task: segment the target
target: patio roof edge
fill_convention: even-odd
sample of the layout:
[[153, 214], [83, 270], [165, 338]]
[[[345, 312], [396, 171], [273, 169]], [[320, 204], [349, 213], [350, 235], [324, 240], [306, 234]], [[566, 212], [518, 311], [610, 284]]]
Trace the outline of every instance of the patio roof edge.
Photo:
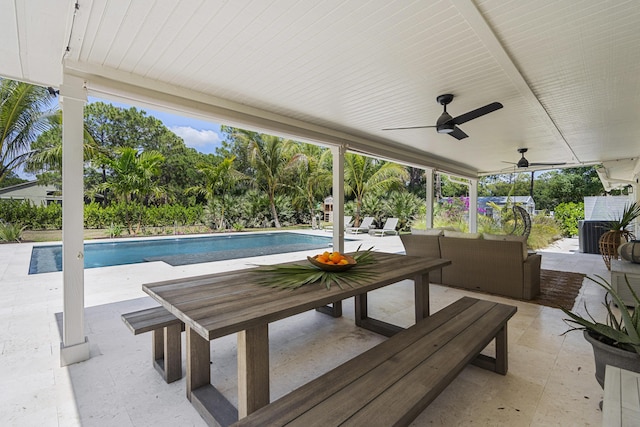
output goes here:
[[259, 131], [321, 145], [345, 146], [348, 150], [383, 158], [421, 168], [430, 168], [472, 178], [478, 177], [476, 171], [443, 159], [429, 156], [422, 152], [404, 147], [389, 141], [362, 137], [306, 122], [230, 101], [205, 95], [194, 91], [157, 82], [152, 85], [146, 80], [132, 81], [131, 76], [113, 76], [106, 70], [97, 68], [89, 70], [69, 66], [65, 72], [85, 79], [89, 94], [145, 106], [151, 108], [181, 114], [185, 114], [198, 118], [218, 121], [232, 126], [247, 127]]

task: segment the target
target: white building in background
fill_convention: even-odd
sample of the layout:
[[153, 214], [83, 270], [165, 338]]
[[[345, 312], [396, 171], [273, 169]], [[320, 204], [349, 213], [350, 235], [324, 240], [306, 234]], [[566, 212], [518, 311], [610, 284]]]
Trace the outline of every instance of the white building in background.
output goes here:
[[610, 221], [616, 218], [620, 217], [626, 205], [631, 203], [635, 200], [627, 196], [624, 195], [620, 196], [594, 196], [584, 197], [584, 220], [591, 220]]
[[62, 203], [62, 197], [60, 194], [60, 190], [53, 185], [42, 185], [35, 180], [2, 188], [0, 188], [0, 199], [27, 200], [36, 206], [43, 205], [48, 205], [52, 203]]

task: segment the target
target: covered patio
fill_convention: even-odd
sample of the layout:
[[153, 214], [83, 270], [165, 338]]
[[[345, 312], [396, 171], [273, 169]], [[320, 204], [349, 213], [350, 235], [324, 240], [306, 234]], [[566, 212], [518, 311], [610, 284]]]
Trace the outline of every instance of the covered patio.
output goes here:
[[[172, 267], [163, 263], [98, 268], [86, 270], [85, 317], [92, 358], [81, 363], [60, 368], [58, 351], [60, 339], [63, 273], [26, 274], [32, 244], [0, 245], [1, 317], [3, 324], [0, 372], [4, 378], [0, 410], [7, 425], [75, 425], [92, 426], [205, 425], [199, 414], [184, 396], [185, 378], [167, 385], [151, 366], [151, 334], [133, 336], [120, 319], [120, 314], [156, 305], [141, 289], [142, 283], [245, 267], [249, 264], [278, 262], [277, 256]], [[510, 367], [508, 376], [504, 377], [470, 365], [412, 425], [453, 425], [481, 423], [487, 425], [600, 425], [602, 415], [597, 404], [602, 398], [602, 390], [596, 381], [591, 346], [577, 333], [560, 336], [566, 329], [560, 310], [520, 301], [463, 291], [438, 285], [431, 285], [432, 312], [465, 295], [516, 305], [519, 311], [510, 323], [509, 336]], [[270, 329], [272, 368], [272, 397], [277, 398], [382, 341], [383, 337], [356, 327], [353, 323], [353, 301], [346, 300], [342, 318], [337, 319], [312, 311], [272, 324]], [[543, 268], [607, 275], [601, 256], [577, 253], [577, 241], [570, 238], [543, 252]], [[371, 294], [373, 315], [407, 326], [412, 323], [412, 285], [406, 281]], [[236, 398], [236, 371], [235, 336], [228, 336], [212, 341], [212, 357], [223, 369], [212, 371], [212, 381], [232, 403]], [[394, 235], [382, 238], [361, 235], [346, 247], [351, 250], [361, 243], [375, 245], [376, 249], [389, 252], [403, 251], [400, 239]], [[597, 312], [602, 296], [601, 290], [586, 280], [576, 304], [585, 302]], [[307, 253], [295, 253], [302, 259]]]
[[[134, 404], [133, 396], [180, 393], [176, 387], [148, 388], [159, 380], [148, 378], [123, 387], [114, 376], [121, 375], [128, 381], [152, 371], [141, 367], [148, 356], [146, 347], [139, 352], [141, 369], [129, 370], [132, 364], [116, 356], [138, 339], [113, 333], [116, 300], [110, 300], [98, 286], [106, 277], [83, 271], [82, 222], [82, 109], [89, 96], [170, 112], [331, 147], [334, 164], [334, 247], [343, 249], [343, 155], [349, 150], [425, 169], [427, 178], [426, 205], [432, 207], [434, 173], [445, 173], [468, 181], [472, 206], [477, 199], [478, 178], [497, 172], [546, 169], [534, 163], [562, 163], [562, 167], [602, 165], [599, 174], [607, 189], [629, 185], [638, 201], [640, 76], [636, 71], [640, 62], [640, 11], [632, 1], [620, 4], [586, 0], [579, 2], [520, 2], [506, 6], [500, 1], [447, 0], [408, 3], [404, 1], [250, 2], [216, 2], [52, 1], [3, 2], [0, 31], [3, 42], [0, 76], [58, 89], [63, 111], [63, 210], [64, 272], [52, 282], [36, 282], [42, 293], [27, 295], [12, 272], [20, 262], [5, 264], [3, 280], [11, 315], [32, 314], [10, 322], [2, 354], [13, 354], [21, 336], [34, 352], [43, 351], [69, 369], [51, 368], [45, 376], [53, 388], [64, 387], [75, 390], [74, 403], [63, 394], [55, 409], [61, 424], [118, 416], [115, 408]], [[564, 412], [597, 420], [596, 399], [589, 349], [580, 337], [557, 337], [564, 328], [558, 311], [520, 303], [514, 329], [528, 338], [514, 354], [533, 348], [542, 353], [522, 365], [525, 372], [537, 363], [542, 367], [506, 394], [512, 399], [538, 386], [536, 410], [524, 396], [522, 405], [505, 403], [498, 412], [530, 413], [524, 424], [558, 420], [553, 408], [560, 401]], [[435, 99], [444, 94], [455, 95], [447, 108], [453, 118], [498, 101], [505, 107], [464, 122], [449, 136], [446, 128], [384, 129], [433, 126], [444, 108]], [[543, 256], [543, 268], [566, 270], [570, 264], [583, 273], [599, 272], [600, 263], [575, 253], [568, 258]], [[480, 390], [464, 409], [451, 406], [425, 416], [439, 418], [469, 410], [469, 417], [483, 417]], [[137, 290], [115, 297], [136, 307], [140, 285], [154, 279], [147, 269], [144, 274], [123, 272]], [[103, 360], [125, 370], [111, 377], [77, 383], [86, 368], [104, 376], [110, 369], [94, 368]], [[471, 368], [465, 393], [478, 384], [497, 391]], [[51, 322], [43, 330], [44, 312], [49, 316], [62, 311], [61, 336]], [[132, 426], [148, 423], [134, 418], [154, 410], [125, 411]], [[528, 167], [517, 169], [521, 148], [527, 148]], [[453, 291], [442, 287], [442, 298], [434, 298], [434, 304], [444, 304]], [[585, 382], [569, 386], [558, 378], [581, 378]], [[97, 400], [102, 407], [81, 414]], [[469, 228], [474, 232], [477, 220], [472, 214]], [[199, 423], [196, 417], [175, 423]], [[133, 395], [123, 389], [142, 387]], [[109, 282], [126, 280], [107, 275]], [[337, 360], [324, 356], [318, 363]], [[189, 269], [170, 274], [192, 274]], [[551, 362], [557, 371], [545, 369]], [[544, 390], [558, 392], [549, 397]]]

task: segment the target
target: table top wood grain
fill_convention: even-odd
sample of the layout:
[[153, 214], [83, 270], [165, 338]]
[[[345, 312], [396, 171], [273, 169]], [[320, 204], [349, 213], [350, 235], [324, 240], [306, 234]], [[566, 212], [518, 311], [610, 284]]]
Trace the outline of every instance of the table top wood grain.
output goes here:
[[[275, 321], [401, 281], [425, 274], [432, 270], [449, 265], [450, 261], [444, 259], [409, 256], [379, 252], [372, 252], [376, 263], [361, 267], [374, 273], [369, 278], [359, 279], [357, 284], [341, 288], [333, 283], [329, 289], [318, 283], [306, 285], [294, 290], [273, 288], [260, 283], [260, 274], [269, 274], [254, 268], [153, 283], [143, 284], [143, 290], [205, 339], [211, 340], [223, 336]], [[294, 264], [309, 265], [307, 260], [285, 264]]]

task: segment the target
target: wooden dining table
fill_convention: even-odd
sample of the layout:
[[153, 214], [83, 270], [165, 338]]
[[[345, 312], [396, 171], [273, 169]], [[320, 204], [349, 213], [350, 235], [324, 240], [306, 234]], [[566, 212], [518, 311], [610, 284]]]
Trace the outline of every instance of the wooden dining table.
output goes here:
[[[308, 284], [293, 290], [265, 286], [264, 275], [272, 273], [262, 271], [260, 267], [145, 284], [143, 290], [185, 323], [186, 341], [186, 396], [209, 424], [228, 425], [270, 403], [269, 386], [269, 323], [310, 310], [324, 307], [355, 296], [355, 324], [389, 337], [403, 328], [368, 316], [367, 292], [411, 278], [414, 282], [416, 321], [429, 316], [429, 271], [449, 265], [450, 261], [444, 259], [419, 257], [379, 252], [372, 252], [374, 263], [355, 267], [373, 273], [342, 287], [332, 284], [329, 289], [319, 283]], [[238, 384], [238, 409], [211, 384], [210, 341], [237, 332]], [[309, 264], [304, 260], [279, 265]]]

